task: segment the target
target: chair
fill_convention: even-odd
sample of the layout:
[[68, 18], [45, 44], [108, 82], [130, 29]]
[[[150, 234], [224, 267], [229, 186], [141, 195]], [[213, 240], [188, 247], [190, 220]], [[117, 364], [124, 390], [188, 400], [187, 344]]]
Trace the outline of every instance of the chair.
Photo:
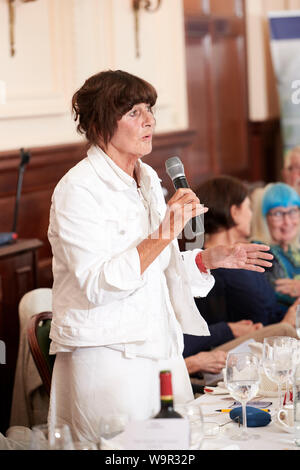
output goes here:
[[37, 368], [29, 347], [27, 330], [29, 321], [32, 316], [41, 312], [52, 312], [52, 288], [38, 288], [27, 292], [21, 299], [18, 306], [20, 330], [18, 354], [14, 383], [10, 422], [10, 426], [22, 426], [29, 427], [46, 422], [48, 413], [49, 399], [39, 372]]
[[49, 354], [50, 343], [51, 341], [49, 337], [52, 316], [52, 312], [42, 312], [32, 316], [29, 321], [27, 330], [29, 347], [39, 373], [48, 396], [50, 396], [51, 379], [55, 356]]
[[194, 376], [190, 376], [190, 379], [193, 392], [195, 398], [196, 398], [200, 395], [204, 394], [204, 390], [205, 386], [204, 379], [199, 378], [199, 376], [195, 375]]

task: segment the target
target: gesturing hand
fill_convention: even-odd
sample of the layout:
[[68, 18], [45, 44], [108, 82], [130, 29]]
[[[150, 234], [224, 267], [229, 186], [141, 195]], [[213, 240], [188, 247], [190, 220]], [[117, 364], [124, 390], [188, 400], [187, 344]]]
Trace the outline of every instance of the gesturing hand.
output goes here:
[[203, 264], [209, 269], [225, 268], [250, 270], [251, 271], [264, 272], [266, 267], [271, 267], [273, 263], [269, 262], [273, 259], [273, 255], [268, 252], [270, 248], [266, 245], [250, 243], [238, 243], [231, 246], [219, 246], [208, 248], [202, 252], [202, 256]]

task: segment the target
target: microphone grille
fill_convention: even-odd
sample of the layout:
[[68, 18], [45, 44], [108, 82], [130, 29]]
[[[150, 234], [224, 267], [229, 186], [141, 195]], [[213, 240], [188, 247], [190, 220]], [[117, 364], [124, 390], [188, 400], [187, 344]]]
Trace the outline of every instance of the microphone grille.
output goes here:
[[181, 176], [185, 176], [184, 169], [184, 167], [179, 157], [175, 156], [170, 158], [165, 162], [166, 170], [167, 173], [172, 180]]

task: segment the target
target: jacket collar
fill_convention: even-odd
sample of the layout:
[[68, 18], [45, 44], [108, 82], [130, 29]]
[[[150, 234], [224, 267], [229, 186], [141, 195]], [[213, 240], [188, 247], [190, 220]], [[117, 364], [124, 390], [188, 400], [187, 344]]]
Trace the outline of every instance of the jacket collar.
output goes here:
[[[117, 166], [104, 151], [97, 146], [91, 146], [87, 153], [87, 157], [99, 177], [103, 180], [115, 190], [118, 191], [122, 191], [137, 187], [135, 180], [121, 169], [118, 165]], [[144, 186], [145, 190], [149, 190], [151, 186], [151, 178], [147, 166], [140, 160], [137, 161], [136, 169], [137, 177], [139, 181], [139, 185]]]

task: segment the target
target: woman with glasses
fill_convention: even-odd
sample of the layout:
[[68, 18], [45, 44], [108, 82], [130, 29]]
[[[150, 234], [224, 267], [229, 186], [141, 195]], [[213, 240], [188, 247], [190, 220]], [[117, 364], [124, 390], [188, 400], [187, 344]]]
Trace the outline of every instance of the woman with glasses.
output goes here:
[[299, 238], [300, 222], [300, 198], [295, 189], [288, 185], [283, 183], [270, 184], [266, 187], [262, 198], [261, 211], [263, 218], [263, 233], [252, 233], [253, 240], [269, 241], [274, 258], [272, 267], [266, 270], [265, 275], [276, 291], [277, 301], [285, 306], [290, 306], [300, 294], [300, 242]]

